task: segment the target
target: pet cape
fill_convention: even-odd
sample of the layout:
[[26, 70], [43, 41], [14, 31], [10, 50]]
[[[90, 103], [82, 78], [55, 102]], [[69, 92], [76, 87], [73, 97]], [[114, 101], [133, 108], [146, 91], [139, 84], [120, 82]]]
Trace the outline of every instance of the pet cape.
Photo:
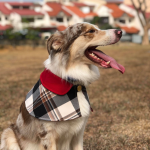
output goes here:
[[77, 118], [82, 117], [82, 116], [79, 105], [77, 94], [77, 92], [82, 92], [89, 104], [90, 105], [89, 99], [85, 87], [80, 85], [74, 85], [66, 81], [55, 75], [51, 72], [49, 70], [45, 70], [41, 73], [40, 78], [33, 88], [30, 90], [26, 97], [25, 104], [26, 108], [29, 113], [29, 114], [38, 119], [49, 121], [61, 121], [72, 120]]

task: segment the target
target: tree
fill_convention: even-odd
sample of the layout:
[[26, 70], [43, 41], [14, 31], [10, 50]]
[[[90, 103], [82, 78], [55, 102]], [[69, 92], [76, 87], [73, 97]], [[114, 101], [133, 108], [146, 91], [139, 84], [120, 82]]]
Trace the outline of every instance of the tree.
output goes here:
[[33, 48], [35, 48], [38, 44], [40, 38], [39, 33], [38, 31], [31, 29], [28, 28], [28, 32], [25, 37], [26, 39], [31, 40], [33, 44]]
[[136, 11], [141, 24], [144, 30], [143, 41], [142, 40], [142, 45], [147, 45], [149, 44], [149, 40], [148, 31], [150, 28], [150, 18], [148, 18], [146, 17], [146, 13], [147, 7], [146, 0], [137, 0], [138, 4], [138, 6], [136, 5], [135, 4], [134, 0], [131, 0], [132, 3]]
[[19, 32], [13, 32], [13, 30], [11, 29], [7, 29], [9, 30], [6, 30], [5, 34], [6, 38], [10, 41], [11, 45], [15, 46], [14, 47], [18, 44], [20, 39], [21, 39], [21, 33]]
[[[97, 25], [100, 29], [105, 30], [109, 29], [113, 29], [113, 28], [110, 24], [106, 23], [103, 23], [103, 21], [101, 17], [95, 16], [91, 21], [90, 23]], [[115, 29], [121, 29], [119, 27], [115, 27]]]

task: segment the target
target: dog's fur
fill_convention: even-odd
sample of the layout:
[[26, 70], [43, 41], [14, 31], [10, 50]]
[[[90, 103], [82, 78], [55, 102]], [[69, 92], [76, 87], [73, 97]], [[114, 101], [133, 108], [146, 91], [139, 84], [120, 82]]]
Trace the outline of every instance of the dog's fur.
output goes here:
[[[60, 77], [66, 80], [73, 79], [71, 82], [74, 84], [79, 84], [87, 86], [90, 83], [99, 78], [99, 65], [90, 60], [86, 57], [84, 53], [87, 48], [93, 46], [103, 46], [107, 45], [112, 44], [118, 41], [116, 37], [115, 30], [100, 30], [97, 26], [87, 23], [79, 23], [69, 27], [65, 30], [61, 32], [57, 32], [48, 39], [47, 43], [47, 47], [49, 54], [49, 58], [44, 62], [45, 68], [50, 70], [55, 74]], [[29, 115], [27, 111], [25, 106], [25, 102], [23, 102], [20, 108], [20, 113], [15, 124], [4, 130], [1, 137], [1, 150], [83, 150], [83, 135], [86, 123], [88, 119], [90, 112], [90, 107], [82, 92], [78, 92], [78, 98], [81, 111], [82, 117], [74, 120], [58, 122], [49, 122], [37, 119]]]

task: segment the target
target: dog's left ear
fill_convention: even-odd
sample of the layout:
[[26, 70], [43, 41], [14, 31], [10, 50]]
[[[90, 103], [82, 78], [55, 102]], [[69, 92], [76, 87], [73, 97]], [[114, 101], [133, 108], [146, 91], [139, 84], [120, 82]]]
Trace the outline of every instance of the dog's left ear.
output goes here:
[[57, 33], [56, 35], [56, 33], [50, 37], [47, 42], [47, 48], [49, 55], [51, 50], [57, 51], [55, 52], [61, 51], [63, 43], [63, 40], [62, 35]]

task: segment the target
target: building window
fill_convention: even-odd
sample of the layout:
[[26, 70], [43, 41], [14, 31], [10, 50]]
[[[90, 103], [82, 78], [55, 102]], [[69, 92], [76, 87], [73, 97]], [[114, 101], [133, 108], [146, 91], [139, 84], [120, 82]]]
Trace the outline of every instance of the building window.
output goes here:
[[115, 17], [114, 21], [118, 22], [118, 19], [116, 18]]
[[29, 6], [24, 6], [21, 8], [25, 9], [29, 9]]
[[55, 19], [59, 22], [63, 22], [63, 18], [62, 17], [58, 17]]
[[120, 18], [119, 22], [125, 24], [125, 20], [121, 19]]
[[109, 22], [109, 18], [107, 17], [101, 17], [102, 21], [100, 21], [104, 24], [110, 23]]
[[129, 22], [132, 22], [132, 19], [129, 19]]
[[99, 22], [99, 24], [108, 24], [109, 22], [109, 17], [100, 17]]
[[5, 16], [5, 20], [8, 20], [8, 18], [9, 17]]
[[38, 17], [37, 20], [42, 20], [44, 18], [42, 17]]
[[55, 17], [50, 17], [51, 20], [55, 20]]
[[20, 6], [12, 6], [14, 10], [15, 9], [20, 9]]

